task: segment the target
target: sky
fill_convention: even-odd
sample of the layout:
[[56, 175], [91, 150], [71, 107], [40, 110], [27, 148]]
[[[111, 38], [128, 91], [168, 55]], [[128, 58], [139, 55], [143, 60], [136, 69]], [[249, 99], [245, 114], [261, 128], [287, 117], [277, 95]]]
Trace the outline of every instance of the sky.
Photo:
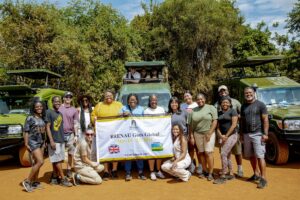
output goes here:
[[[241, 13], [245, 18], [246, 24], [250, 24], [254, 28], [258, 22], [264, 21], [269, 27], [271, 31], [275, 31], [281, 34], [284, 34], [288, 31], [283, 27], [286, 25], [285, 21], [287, 18], [288, 13], [292, 10], [293, 6], [298, 0], [236, 0], [236, 6], [240, 9]], [[149, 0], [99, 0], [105, 4], [111, 4], [113, 8], [117, 9], [124, 16], [130, 21], [136, 15], [144, 13], [141, 7], [141, 2], [149, 3]], [[47, 1], [61, 7], [66, 6], [69, 0], [46, 0]], [[274, 22], [279, 22], [279, 27], [275, 29], [271, 27]], [[152, 0], [155, 2], [159, 3], [164, 0]], [[38, 2], [46, 1], [44, 0], [36, 0]], [[4, 0], [0, 0], [1, 3]]]

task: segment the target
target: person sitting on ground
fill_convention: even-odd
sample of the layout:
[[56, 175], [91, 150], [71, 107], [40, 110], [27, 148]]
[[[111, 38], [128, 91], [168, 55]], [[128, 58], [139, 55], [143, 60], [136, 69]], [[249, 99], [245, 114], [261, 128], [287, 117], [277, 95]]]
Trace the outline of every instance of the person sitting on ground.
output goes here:
[[177, 177], [183, 181], [186, 182], [190, 179], [191, 175], [191, 174], [186, 168], [190, 166], [191, 162], [191, 159], [188, 153], [188, 149], [187, 140], [185, 136], [184, 135], [182, 127], [177, 124], [172, 127], [172, 132], [174, 144], [173, 148], [174, 156], [173, 158], [164, 162], [162, 166], [162, 170], [168, 173], [173, 176]]
[[139, 83], [140, 79], [141, 79], [141, 75], [140, 73], [136, 71], [136, 69], [131, 67], [130, 69], [129, 67], [129, 71], [126, 75], [125, 79], [127, 83]]
[[94, 135], [95, 134], [93, 129], [91, 125], [90, 124], [85, 132], [85, 134], [84, 139], [81, 140], [77, 146], [75, 150], [74, 159], [74, 164], [75, 172], [77, 173], [73, 173], [73, 181], [74, 185], [79, 185], [80, 183], [81, 182], [91, 184], [100, 184], [102, 181], [101, 176], [97, 173], [99, 173], [104, 170], [104, 166], [100, 164], [97, 162], [93, 162], [91, 159], [92, 143]]

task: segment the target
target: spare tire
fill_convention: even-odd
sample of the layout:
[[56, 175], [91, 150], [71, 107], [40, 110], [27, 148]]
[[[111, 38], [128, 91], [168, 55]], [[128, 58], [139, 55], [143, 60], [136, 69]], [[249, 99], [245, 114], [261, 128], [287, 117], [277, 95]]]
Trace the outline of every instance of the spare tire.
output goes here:
[[288, 161], [289, 155], [289, 148], [288, 144], [284, 141], [280, 141], [273, 132], [269, 132], [268, 137], [269, 138], [266, 144], [266, 160], [271, 163], [274, 164], [284, 164]]
[[30, 152], [29, 152], [25, 146], [21, 146], [19, 150], [19, 161], [21, 165], [21, 166], [25, 167], [29, 167], [32, 166], [32, 160]]

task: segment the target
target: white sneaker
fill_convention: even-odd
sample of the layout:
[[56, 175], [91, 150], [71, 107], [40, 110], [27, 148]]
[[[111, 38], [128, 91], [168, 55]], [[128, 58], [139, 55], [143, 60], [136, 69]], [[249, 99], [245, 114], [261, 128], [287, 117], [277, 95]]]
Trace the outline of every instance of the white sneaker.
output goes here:
[[156, 176], [154, 172], [151, 172], [150, 174], [150, 178], [152, 181], [156, 181], [157, 180]]
[[160, 171], [159, 170], [156, 174], [157, 177], [161, 179], [165, 179], [165, 178], [164, 174]]

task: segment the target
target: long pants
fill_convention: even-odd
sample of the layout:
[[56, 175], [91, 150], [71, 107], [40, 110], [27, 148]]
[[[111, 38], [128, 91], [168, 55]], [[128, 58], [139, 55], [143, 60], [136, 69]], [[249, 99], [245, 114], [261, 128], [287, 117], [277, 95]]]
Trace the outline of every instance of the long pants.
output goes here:
[[222, 169], [222, 173], [225, 174], [227, 173], [227, 169], [230, 169], [228, 170], [232, 171], [232, 163], [230, 159], [231, 155], [231, 151], [233, 147], [236, 143], [238, 138], [238, 134], [236, 133], [228, 137], [227, 141], [221, 146], [221, 153]]
[[102, 180], [99, 174], [97, 174], [104, 170], [104, 166], [102, 165], [100, 165], [95, 169], [89, 166], [83, 167], [82, 169], [76, 170], [76, 174], [77, 172], [80, 176], [80, 181], [84, 183], [93, 184], [99, 184], [103, 181]]
[[[125, 168], [126, 174], [131, 174], [132, 162], [133, 161], [125, 161]], [[141, 173], [143, 172], [143, 168], [144, 166], [143, 160], [136, 160], [137, 168], [138, 168], [138, 172]]]
[[173, 162], [170, 160], [165, 161], [161, 167], [163, 171], [164, 171], [168, 173], [173, 176], [180, 178], [183, 181], [188, 181], [191, 174], [190, 173], [186, 168], [191, 164], [191, 159], [186, 159], [177, 163], [177, 167], [174, 169], [172, 169]]

